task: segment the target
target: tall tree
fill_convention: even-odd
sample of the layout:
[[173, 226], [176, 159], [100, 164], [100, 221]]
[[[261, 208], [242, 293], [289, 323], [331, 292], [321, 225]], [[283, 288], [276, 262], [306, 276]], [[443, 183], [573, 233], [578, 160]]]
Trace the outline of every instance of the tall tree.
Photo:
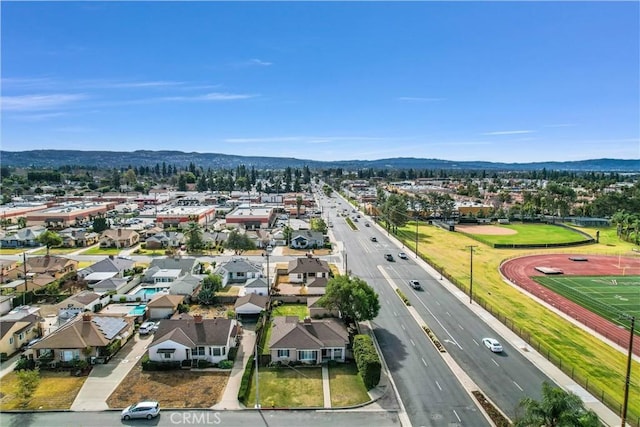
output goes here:
[[46, 251], [47, 249], [46, 255], [49, 256], [50, 248], [53, 247], [57, 247], [61, 245], [63, 241], [61, 236], [57, 233], [49, 230], [47, 230], [38, 236], [36, 240], [40, 243], [46, 246]]
[[378, 296], [373, 289], [362, 279], [345, 275], [340, 275], [329, 280], [327, 284], [325, 295], [320, 299], [319, 304], [325, 308], [338, 310], [342, 316], [349, 320], [358, 321], [371, 320], [378, 315], [380, 308]]
[[195, 252], [204, 248], [204, 242], [202, 236], [202, 229], [199, 223], [192, 221], [188, 223], [187, 231], [185, 231], [186, 241], [186, 247], [189, 252]]
[[247, 250], [255, 249], [255, 245], [253, 241], [245, 234], [241, 233], [237, 230], [232, 230], [224, 244], [225, 248], [230, 249], [234, 251], [236, 255], [238, 255]]
[[552, 385], [545, 381], [542, 386], [542, 401], [537, 401], [531, 398], [524, 398], [520, 403], [520, 407], [524, 408], [525, 412], [523, 416], [518, 418], [515, 423], [515, 427], [598, 427], [601, 425], [597, 416], [592, 410], [587, 410], [579, 396]]

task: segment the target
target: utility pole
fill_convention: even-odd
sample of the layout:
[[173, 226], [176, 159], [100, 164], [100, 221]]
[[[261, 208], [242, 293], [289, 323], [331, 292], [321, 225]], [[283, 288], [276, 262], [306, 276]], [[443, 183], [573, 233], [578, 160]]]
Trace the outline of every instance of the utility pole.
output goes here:
[[626, 421], [628, 402], [629, 389], [631, 372], [631, 363], [633, 352], [634, 329], [635, 325], [635, 316], [631, 316], [625, 315], [626, 318], [631, 321], [630, 337], [627, 362], [625, 382], [624, 391], [624, 396], [622, 412], [621, 419], [621, 426], [624, 427], [626, 426]]
[[25, 300], [26, 302], [26, 294], [28, 290], [27, 266], [26, 261], [26, 252], [23, 252], [23, 264], [24, 284], [25, 288], [23, 294], [23, 305], [26, 305]]
[[474, 245], [469, 245], [468, 247], [470, 250], [470, 288], [469, 292], [470, 304], [472, 304], [473, 298], [473, 256], [474, 248], [478, 246]]
[[418, 257], [418, 220], [417, 215], [415, 219], [416, 224], [415, 237], [415, 252], [416, 260]]

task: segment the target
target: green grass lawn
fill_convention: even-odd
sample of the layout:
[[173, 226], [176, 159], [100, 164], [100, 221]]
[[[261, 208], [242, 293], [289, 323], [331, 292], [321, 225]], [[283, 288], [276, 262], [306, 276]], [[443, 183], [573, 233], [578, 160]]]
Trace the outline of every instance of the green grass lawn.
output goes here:
[[371, 399], [362, 379], [358, 372], [357, 367], [352, 361], [351, 363], [337, 364], [329, 367], [329, 374], [331, 401], [332, 407], [342, 407], [355, 405], [367, 402]]
[[12, 255], [21, 254], [27, 250], [34, 249], [32, 248], [0, 248], [0, 255]]
[[[282, 368], [259, 368], [259, 387], [260, 405], [265, 408], [270, 407], [284, 408], [317, 407], [324, 407], [321, 367], [284, 367]], [[247, 406], [252, 407], [256, 400], [255, 380], [253, 381], [247, 402]]]
[[92, 247], [81, 253], [81, 255], [119, 255], [119, 254], [122, 250], [127, 248], [101, 248], [98, 246], [94, 247]]
[[309, 316], [309, 311], [306, 304], [283, 304], [276, 307], [272, 309], [272, 317], [277, 316], [298, 316], [300, 320], [304, 320], [305, 318]]
[[563, 227], [547, 224], [515, 224], [505, 225], [496, 225], [499, 227], [512, 230], [517, 234], [503, 235], [473, 235], [474, 238], [489, 244], [538, 244], [542, 245], [546, 244], [569, 243], [584, 241], [586, 237], [574, 230]]
[[[543, 253], [560, 253], [618, 255], [632, 252], [634, 245], [617, 239], [614, 228], [598, 228], [580, 227], [579, 229], [595, 237], [596, 231], [600, 231], [600, 243], [567, 248], [539, 249], [495, 249], [461, 233], [451, 232], [421, 222], [418, 226], [418, 249], [422, 257], [438, 269], [444, 270], [447, 277], [468, 293], [470, 277], [470, 266], [469, 245], [475, 245], [473, 260], [473, 280], [474, 296], [493, 309], [496, 314], [507, 319], [510, 326], [528, 336], [548, 354], [553, 354], [554, 360], [562, 359], [562, 367], [565, 372], [573, 369], [575, 378], [584, 385], [588, 377], [588, 389], [600, 398], [604, 395], [612, 405], [614, 412], [618, 412], [622, 403], [627, 359], [625, 354], [615, 350], [586, 331], [552, 312], [532, 299], [524, 297], [521, 292], [503, 281], [499, 272], [500, 263], [508, 258]], [[640, 376], [632, 375], [628, 410], [631, 417], [640, 418]], [[415, 248], [416, 223], [412, 222], [399, 230], [404, 243], [410, 250]], [[640, 363], [632, 360], [632, 372], [640, 372]]]
[[[619, 316], [623, 313], [640, 319], [640, 276], [571, 276], [555, 275], [553, 276], [534, 276], [533, 279], [537, 282], [557, 293], [573, 301], [606, 319], [625, 328], [630, 329], [629, 322]], [[640, 330], [634, 331], [640, 335]]]

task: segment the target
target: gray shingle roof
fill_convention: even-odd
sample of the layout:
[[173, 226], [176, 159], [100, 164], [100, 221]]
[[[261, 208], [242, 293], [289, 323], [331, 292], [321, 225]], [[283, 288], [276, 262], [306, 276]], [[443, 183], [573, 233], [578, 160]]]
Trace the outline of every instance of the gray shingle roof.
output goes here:
[[161, 343], [170, 339], [192, 348], [196, 345], [207, 345], [222, 346], [227, 344], [227, 340], [230, 333], [233, 337], [236, 332], [235, 322], [231, 319], [218, 318], [208, 319], [204, 319], [199, 323], [192, 318], [175, 319], [163, 320], [155, 334], [154, 339], [151, 345], [155, 345]]

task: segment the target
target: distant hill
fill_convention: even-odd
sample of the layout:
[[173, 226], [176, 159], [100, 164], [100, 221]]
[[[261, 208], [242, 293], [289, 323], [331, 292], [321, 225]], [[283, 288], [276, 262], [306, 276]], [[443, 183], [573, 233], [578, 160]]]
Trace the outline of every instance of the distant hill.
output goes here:
[[454, 161], [406, 157], [370, 160], [318, 161], [293, 158], [242, 156], [221, 154], [173, 151], [152, 151], [142, 150], [130, 152], [62, 150], [32, 150], [18, 152], [0, 151], [0, 162], [1, 166], [22, 167], [53, 168], [69, 165], [93, 166], [103, 168], [119, 168], [129, 166], [153, 166], [163, 163], [184, 167], [191, 163], [204, 168], [234, 168], [240, 165], [253, 166], [257, 169], [283, 169], [288, 166], [296, 168], [307, 166], [312, 169], [327, 168], [342, 168], [346, 170], [354, 170], [366, 168], [380, 169], [451, 170], [471, 170], [520, 171], [544, 169], [562, 171], [640, 172], [640, 160], [600, 159], [560, 162], [510, 163], [498, 163], [482, 161]]

